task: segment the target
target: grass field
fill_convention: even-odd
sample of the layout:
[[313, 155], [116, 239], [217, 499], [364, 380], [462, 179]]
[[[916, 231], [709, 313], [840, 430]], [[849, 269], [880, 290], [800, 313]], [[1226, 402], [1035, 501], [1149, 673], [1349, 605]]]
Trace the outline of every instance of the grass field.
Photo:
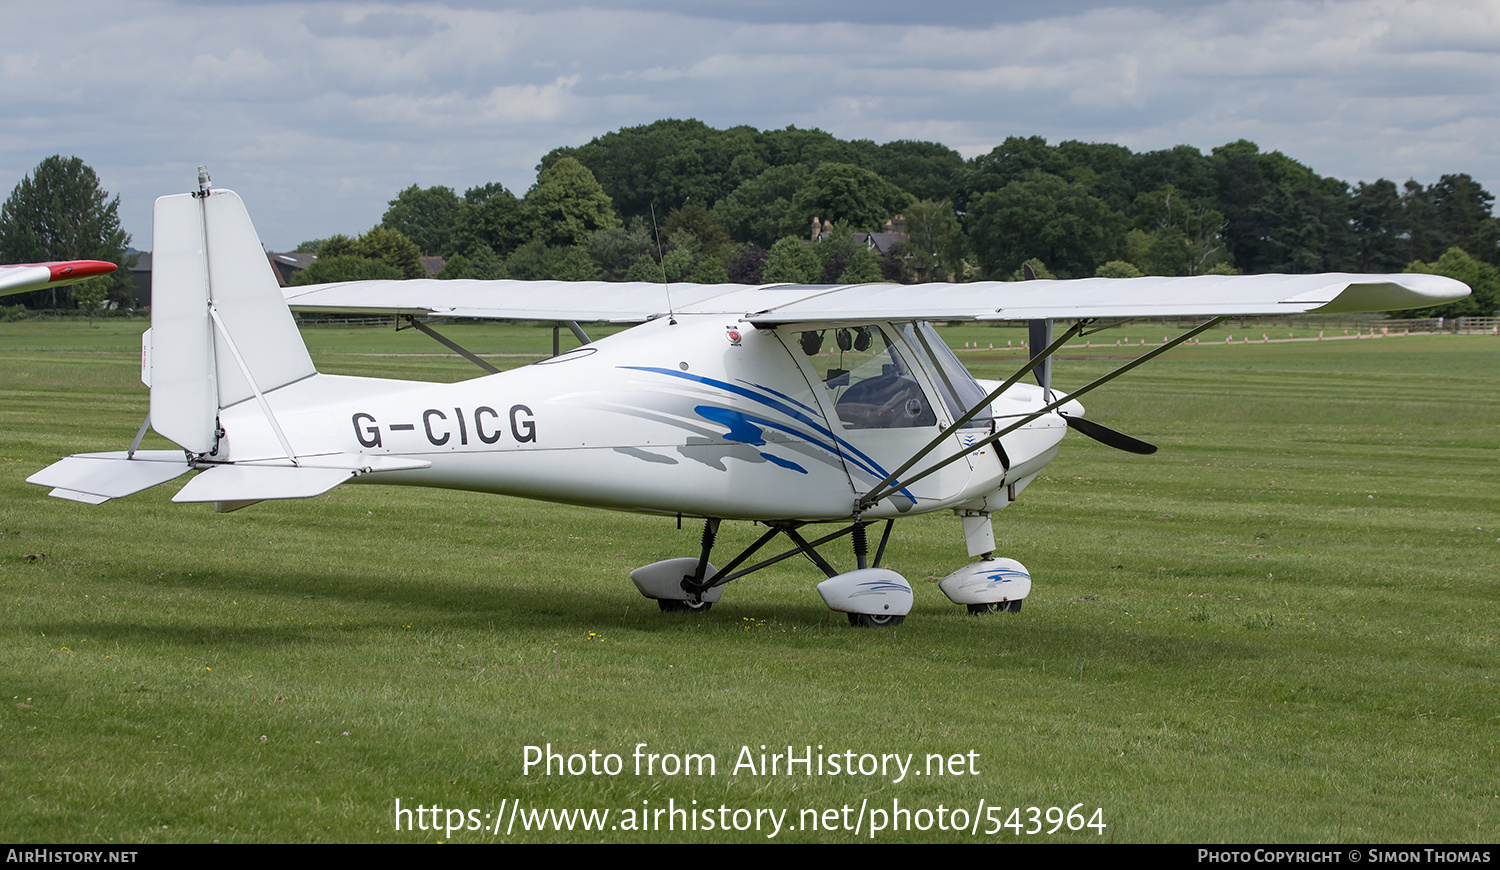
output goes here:
[[[223, 514], [169, 503], [176, 483], [94, 507], [53, 499], [23, 479], [66, 453], [126, 447], [146, 409], [138, 362], [140, 322], [0, 324], [0, 713], [0, 830], [9, 841], [100, 842], [419, 841], [766, 841], [774, 821], [733, 811], [786, 811], [775, 841], [869, 841], [872, 809], [912, 829], [879, 831], [876, 841], [1495, 842], [1500, 835], [1500, 338], [1429, 336], [1181, 348], [1087, 398], [1090, 417], [1163, 446], [1155, 457], [1131, 457], [1071, 435], [1060, 457], [995, 524], [1002, 552], [1026, 563], [1037, 585], [1022, 614], [973, 618], [944, 599], [935, 581], [967, 561], [957, 520], [938, 515], [899, 522], [888, 561], [918, 587], [914, 614], [897, 630], [853, 630], [815, 595], [816, 569], [799, 558], [732, 585], [708, 615], [661, 614], [628, 583], [630, 567], [696, 552], [697, 525], [461, 493], [365, 486]], [[304, 331], [320, 370], [453, 381], [475, 370], [416, 333], [324, 327]], [[944, 775], [755, 775], [735, 762], [764, 751], [832, 753], [965, 756], [961, 772]], [[695, 810], [696, 831], [640, 830], [525, 831], [526, 810], [609, 809], [607, 825], [666, 826], [672, 808]], [[1023, 337], [1021, 331], [965, 326], [944, 333], [979, 377], [1003, 377], [1022, 356], [986, 346]], [[455, 326], [447, 331], [482, 353], [545, 353], [549, 328]], [[522, 773], [527, 745], [622, 759], [618, 775]], [[1058, 386], [1075, 386], [1124, 360], [1127, 350], [1072, 347], [1057, 367]], [[635, 775], [633, 751], [714, 756], [715, 775]], [[399, 805], [460, 810], [485, 830], [397, 830]], [[723, 550], [756, 534], [727, 524]], [[1069, 832], [1065, 812], [1105, 825]]]

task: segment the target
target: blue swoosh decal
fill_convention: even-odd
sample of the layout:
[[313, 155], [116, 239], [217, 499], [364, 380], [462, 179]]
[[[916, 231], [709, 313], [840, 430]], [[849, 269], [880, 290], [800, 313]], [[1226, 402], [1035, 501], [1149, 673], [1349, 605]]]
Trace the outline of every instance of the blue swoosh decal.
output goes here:
[[[765, 388], [742, 387], [714, 379], [666, 368], [641, 366], [621, 366], [627, 370], [635, 370], [669, 376], [712, 387], [743, 397], [762, 405], [766, 406], [802, 423], [843, 449], [843, 454], [855, 465], [878, 480], [883, 479], [889, 474], [878, 462], [803, 412], [782, 401], [770, 398], [757, 391]], [[770, 421], [746, 417], [743, 418], [805, 438], [831, 452], [841, 452], [804, 433]], [[917, 498], [904, 487], [898, 491], [915, 504]], [[722, 424], [723, 420], [713, 420]]]
[[695, 412], [706, 419], [720, 424], [729, 429], [725, 436], [725, 440], [757, 446], [765, 445], [766, 441], [762, 430], [751, 422], [744, 413], [730, 409], [704, 405], [694, 407]]
[[792, 461], [783, 459], [765, 451], [761, 451], [761, 456], [767, 460], [781, 467], [796, 471], [807, 475], [807, 470], [800, 465]]

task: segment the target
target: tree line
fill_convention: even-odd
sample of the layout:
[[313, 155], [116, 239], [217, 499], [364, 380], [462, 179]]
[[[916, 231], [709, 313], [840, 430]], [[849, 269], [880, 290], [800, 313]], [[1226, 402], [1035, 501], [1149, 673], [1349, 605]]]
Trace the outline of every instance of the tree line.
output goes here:
[[[608, 133], [580, 147], [554, 149], [539, 162], [537, 183], [521, 198], [493, 182], [460, 195], [446, 187], [408, 187], [392, 199], [379, 227], [403, 233], [424, 253], [448, 257], [442, 277], [765, 282], [952, 281], [1017, 278], [1027, 260], [1044, 275], [1060, 277], [1261, 273], [1441, 271], [1472, 284], [1476, 295], [1441, 309], [1447, 315], [1491, 313], [1499, 303], [1500, 220], [1492, 215], [1493, 196], [1467, 174], [1448, 174], [1431, 185], [1382, 179], [1350, 185], [1244, 139], [1204, 152], [1190, 146], [1138, 153], [1119, 145], [1013, 137], [973, 160], [935, 142], [843, 140], [819, 130], [715, 129], [695, 120], [667, 120]], [[884, 255], [856, 242], [853, 234], [878, 231], [900, 214], [908, 240]], [[823, 242], [809, 245], [813, 217], [833, 225]]]
[[[420, 277], [422, 254], [446, 258], [440, 277], [721, 283], [1012, 280], [1028, 261], [1039, 274], [1063, 277], [1338, 271], [1361, 272], [1437, 271], [1466, 281], [1477, 291], [1469, 299], [1424, 314], [1490, 314], [1500, 302], [1500, 220], [1491, 213], [1494, 197], [1466, 173], [1443, 175], [1433, 184], [1383, 179], [1350, 185], [1244, 139], [1203, 152], [1190, 146], [1138, 153], [1119, 145], [1013, 137], [971, 160], [936, 142], [843, 140], [817, 129], [715, 129], [695, 120], [666, 120], [605, 134], [580, 147], [555, 149], [540, 160], [536, 181], [522, 196], [493, 181], [464, 190], [413, 185], [397, 193], [377, 226], [357, 237], [336, 236], [302, 245], [320, 257], [298, 282]], [[899, 216], [906, 240], [893, 249], [872, 250], [856, 234], [880, 231]]]

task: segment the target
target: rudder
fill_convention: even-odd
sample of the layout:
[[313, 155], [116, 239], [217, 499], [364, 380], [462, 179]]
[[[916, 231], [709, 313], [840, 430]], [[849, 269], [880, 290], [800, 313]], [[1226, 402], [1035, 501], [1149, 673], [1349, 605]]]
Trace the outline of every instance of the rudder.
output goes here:
[[218, 410], [250, 399], [316, 373], [244, 205], [234, 191], [205, 189], [200, 193], [161, 197], [154, 206], [154, 234], [152, 320], [145, 372], [149, 377], [151, 426], [155, 431], [194, 454], [210, 454], [217, 448]]

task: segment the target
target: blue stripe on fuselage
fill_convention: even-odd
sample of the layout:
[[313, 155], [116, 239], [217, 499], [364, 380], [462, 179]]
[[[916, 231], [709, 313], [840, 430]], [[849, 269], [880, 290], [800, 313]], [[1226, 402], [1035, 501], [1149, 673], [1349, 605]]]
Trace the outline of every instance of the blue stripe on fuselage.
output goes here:
[[[712, 387], [746, 398], [775, 410], [809, 427], [815, 432], [827, 437], [835, 447], [820, 443], [806, 432], [801, 432], [765, 420], [765, 424], [797, 436], [807, 438], [810, 442], [836, 453], [839, 446], [845, 449], [845, 455], [865, 472], [880, 480], [888, 476], [889, 472], [883, 469], [878, 462], [801, 411], [782, 401], [768, 397], [756, 391], [767, 389], [762, 387], [743, 387], [714, 379], [665, 368], [641, 366], [622, 366], [623, 370], [635, 370], [669, 376]], [[899, 492], [914, 503], [918, 500], [903, 487]]]

